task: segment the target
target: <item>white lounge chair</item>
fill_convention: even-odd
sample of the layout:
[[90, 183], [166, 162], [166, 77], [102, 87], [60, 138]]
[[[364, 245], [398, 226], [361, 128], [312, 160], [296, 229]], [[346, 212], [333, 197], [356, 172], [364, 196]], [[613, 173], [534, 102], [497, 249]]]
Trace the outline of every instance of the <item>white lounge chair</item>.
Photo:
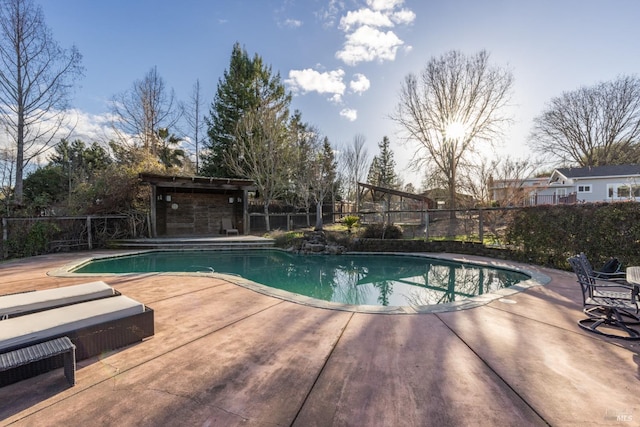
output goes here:
[[26, 292], [0, 296], [0, 320], [7, 318], [71, 304], [93, 300], [101, 298], [110, 297], [119, 294], [112, 287], [101, 281], [49, 289], [38, 291]]

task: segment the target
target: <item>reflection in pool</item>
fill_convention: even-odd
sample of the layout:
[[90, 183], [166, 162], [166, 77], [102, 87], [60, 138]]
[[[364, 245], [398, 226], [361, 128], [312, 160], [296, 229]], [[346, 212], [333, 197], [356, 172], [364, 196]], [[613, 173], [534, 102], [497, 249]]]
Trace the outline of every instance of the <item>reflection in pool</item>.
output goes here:
[[528, 275], [513, 271], [457, 262], [415, 256], [397, 255], [298, 255], [278, 250], [230, 250], [226, 251], [161, 251], [93, 260], [75, 269], [73, 273], [133, 273], [156, 272], [209, 272], [236, 274], [257, 283], [327, 301], [358, 305], [399, 306], [418, 306], [448, 303], [492, 292], [529, 279]]

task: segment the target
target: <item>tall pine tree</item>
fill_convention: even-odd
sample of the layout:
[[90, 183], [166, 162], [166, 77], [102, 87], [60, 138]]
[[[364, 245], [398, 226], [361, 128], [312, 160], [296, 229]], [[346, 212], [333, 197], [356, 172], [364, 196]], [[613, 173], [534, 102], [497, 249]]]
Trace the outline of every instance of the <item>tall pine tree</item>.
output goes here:
[[[388, 188], [395, 188], [397, 185], [397, 176], [395, 172], [395, 161], [393, 158], [393, 152], [389, 149], [390, 141], [385, 135], [382, 140], [378, 145], [380, 151], [379, 155], [374, 156], [369, 170], [367, 179], [368, 183], [376, 186]], [[383, 196], [374, 191], [373, 190], [372, 197], [374, 202], [380, 201]]]
[[208, 143], [201, 157], [202, 163], [200, 174], [208, 176], [221, 177], [238, 177], [225, 162], [225, 155], [230, 152], [235, 142], [238, 124], [248, 111], [255, 112], [265, 101], [279, 109], [288, 109], [291, 99], [291, 95], [286, 93], [284, 85], [281, 81], [279, 73], [272, 74], [271, 68], [264, 65], [261, 57], [257, 54], [251, 59], [244, 48], [237, 42], [233, 48], [229, 68], [225, 70], [223, 78], [219, 79], [216, 95], [210, 109], [210, 113], [206, 120], [208, 128]]
[[389, 149], [390, 141], [385, 135], [382, 140], [378, 145], [380, 152], [381, 153], [373, 158], [369, 171], [367, 180], [369, 184], [389, 188], [394, 188], [397, 184], [397, 175], [395, 171], [395, 161], [393, 158], [393, 152]]

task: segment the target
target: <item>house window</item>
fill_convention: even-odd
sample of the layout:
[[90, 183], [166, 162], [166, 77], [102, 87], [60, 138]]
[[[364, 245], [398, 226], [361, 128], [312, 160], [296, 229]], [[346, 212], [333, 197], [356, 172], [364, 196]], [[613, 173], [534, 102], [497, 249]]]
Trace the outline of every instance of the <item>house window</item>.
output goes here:
[[629, 198], [630, 196], [630, 187], [628, 186], [619, 186], [617, 189], [617, 196], [621, 198]]
[[590, 193], [591, 191], [591, 185], [579, 185], [578, 188], [578, 192], [581, 193]]
[[636, 198], [640, 198], [640, 185], [635, 184], [631, 185], [627, 184], [609, 184], [607, 187], [607, 192], [608, 198], [614, 199], [617, 198], [623, 199]]

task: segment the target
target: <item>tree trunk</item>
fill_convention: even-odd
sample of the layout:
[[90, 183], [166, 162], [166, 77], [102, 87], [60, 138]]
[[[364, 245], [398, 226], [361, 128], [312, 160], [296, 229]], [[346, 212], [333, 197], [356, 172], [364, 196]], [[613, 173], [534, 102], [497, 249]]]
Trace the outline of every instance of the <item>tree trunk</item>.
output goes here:
[[269, 232], [270, 230], [269, 208], [269, 204], [266, 200], [264, 203], [264, 207], [265, 221], [266, 231]]
[[14, 196], [17, 204], [22, 206], [23, 196], [23, 185], [24, 163], [24, 109], [19, 105], [17, 131], [17, 142], [16, 159]]
[[322, 202], [318, 202], [317, 204], [316, 202], [316, 222], [314, 230], [317, 231], [322, 231], [323, 229], [323, 217], [322, 219], [323, 209]]

